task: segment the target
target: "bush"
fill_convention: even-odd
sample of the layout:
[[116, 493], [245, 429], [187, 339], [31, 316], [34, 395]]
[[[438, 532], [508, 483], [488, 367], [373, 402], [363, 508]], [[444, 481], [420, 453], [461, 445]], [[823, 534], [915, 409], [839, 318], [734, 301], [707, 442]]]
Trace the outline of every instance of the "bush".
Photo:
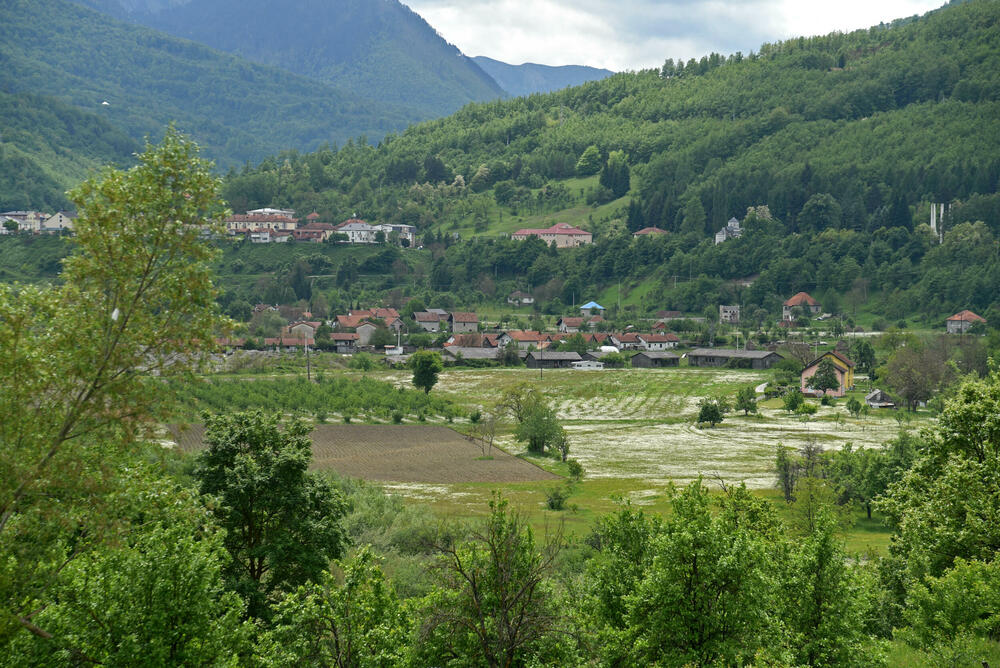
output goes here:
[[342, 417], [344, 423], [346, 424], [350, 424], [351, 422], [352, 416], [349, 414], [344, 414]]
[[398, 411], [393, 411], [391, 416], [394, 424], [401, 424], [404, 417], [403, 413], [397, 410]]
[[477, 410], [472, 413], [469, 417], [470, 423], [474, 424], [478, 424], [480, 421], [482, 416], [481, 411], [477, 409]]
[[571, 491], [568, 485], [560, 485], [545, 490], [547, 509], [558, 511], [565, 509], [566, 502], [571, 495]]
[[568, 459], [567, 464], [568, 472], [571, 479], [575, 481], [580, 481], [584, 474], [584, 468], [576, 459]]
[[795, 410], [795, 414], [806, 415], [811, 415], [815, 414], [818, 410], [818, 406], [814, 404], [807, 402], [803, 401]]
[[315, 418], [317, 423], [322, 424], [326, 422], [328, 415], [325, 410], [319, 410], [315, 412]]
[[369, 354], [365, 352], [361, 352], [352, 356], [348, 366], [352, 369], [365, 371], [369, 371], [373, 369], [375, 365], [373, 357]]

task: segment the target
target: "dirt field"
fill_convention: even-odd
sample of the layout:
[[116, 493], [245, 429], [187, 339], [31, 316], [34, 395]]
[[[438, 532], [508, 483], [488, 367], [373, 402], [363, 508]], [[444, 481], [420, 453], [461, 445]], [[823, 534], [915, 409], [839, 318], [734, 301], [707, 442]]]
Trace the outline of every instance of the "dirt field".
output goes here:
[[[525, 461], [494, 448], [491, 459], [484, 459], [481, 449], [452, 430], [438, 426], [404, 425], [326, 425], [317, 425], [313, 433], [313, 470], [334, 470], [342, 475], [380, 481], [446, 484], [476, 482], [508, 483], [551, 480], [558, 477]], [[183, 452], [195, 452], [203, 448], [203, 425], [192, 425], [186, 430], [170, 429]]]

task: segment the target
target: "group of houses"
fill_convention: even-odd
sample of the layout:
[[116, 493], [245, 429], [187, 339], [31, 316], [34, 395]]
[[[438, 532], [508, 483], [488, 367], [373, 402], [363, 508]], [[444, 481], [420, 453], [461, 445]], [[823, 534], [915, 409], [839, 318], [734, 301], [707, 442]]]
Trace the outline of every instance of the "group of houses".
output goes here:
[[73, 212], [63, 211], [52, 214], [30, 210], [16, 210], [0, 213], [0, 234], [26, 233], [35, 234], [48, 234], [71, 233], [73, 229], [73, 222], [76, 216]]
[[308, 214], [303, 224], [295, 215], [295, 210], [264, 208], [247, 211], [245, 214], [233, 215], [224, 220], [228, 236], [244, 236], [252, 243], [282, 243], [291, 241], [320, 243], [329, 240], [335, 233], [341, 241], [353, 244], [393, 243], [405, 247], [414, 247], [416, 239], [416, 228], [410, 225], [394, 224], [371, 224], [359, 219], [350, 219], [338, 224], [320, 221], [320, 215], [315, 212]]

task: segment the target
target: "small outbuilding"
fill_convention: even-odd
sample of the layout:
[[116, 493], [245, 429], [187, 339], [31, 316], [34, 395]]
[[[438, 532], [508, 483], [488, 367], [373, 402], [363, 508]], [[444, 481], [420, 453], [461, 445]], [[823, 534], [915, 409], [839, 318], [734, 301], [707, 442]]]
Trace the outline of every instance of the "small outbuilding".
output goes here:
[[631, 358], [631, 365], [635, 368], [654, 368], [675, 367], [679, 366], [679, 356], [675, 353], [663, 351], [644, 351], [638, 353]]
[[574, 351], [530, 351], [525, 359], [526, 366], [530, 368], [570, 368], [574, 362], [582, 361], [580, 354]]
[[768, 369], [782, 359], [782, 355], [772, 351], [745, 350], [718, 348], [698, 348], [687, 354], [689, 365], [697, 367], [721, 367], [725, 366], [737, 368]]

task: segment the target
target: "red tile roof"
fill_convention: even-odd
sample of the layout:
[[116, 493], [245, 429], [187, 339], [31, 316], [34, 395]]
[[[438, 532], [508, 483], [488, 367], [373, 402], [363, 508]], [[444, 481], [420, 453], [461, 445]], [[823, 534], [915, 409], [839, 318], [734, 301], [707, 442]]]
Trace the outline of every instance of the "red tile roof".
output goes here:
[[419, 312], [414, 312], [413, 315], [414, 319], [418, 322], [430, 322], [437, 323], [441, 320], [437, 314], [424, 311]]
[[527, 228], [521, 229], [514, 233], [515, 236], [520, 235], [540, 235], [544, 234], [555, 235], [591, 235], [588, 231], [573, 226], [567, 223], [558, 223], [549, 228], [542, 229], [538, 228]]
[[352, 341], [359, 340], [360, 335], [356, 333], [331, 333], [329, 336], [331, 340], [336, 341]]
[[969, 310], [964, 310], [948, 318], [947, 321], [979, 322], [987, 322], [984, 318]]
[[563, 317], [565, 318], [560, 318], [559, 322], [563, 325], [567, 327], [580, 327], [584, 321], [584, 317]]
[[795, 295], [783, 303], [784, 306], [792, 307], [805, 305], [812, 306], [817, 306], [820, 304], [806, 292], [800, 292]]
[[638, 334], [637, 336], [647, 343], [655, 343], [678, 342], [679, 338], [673, 333], [668, 333], [664, 334]]
[[655, 235], [653, 234], [662, 235], [669, 234], [669, 232], [660, 228], [653, 226], [649, 226], [651, 227], [646, 227], [634, 233], [634, 236]]
[[478, 323], [478, 318], [476, 313], [470, 312], [451, 312], [451, 321], [463, 323]]

